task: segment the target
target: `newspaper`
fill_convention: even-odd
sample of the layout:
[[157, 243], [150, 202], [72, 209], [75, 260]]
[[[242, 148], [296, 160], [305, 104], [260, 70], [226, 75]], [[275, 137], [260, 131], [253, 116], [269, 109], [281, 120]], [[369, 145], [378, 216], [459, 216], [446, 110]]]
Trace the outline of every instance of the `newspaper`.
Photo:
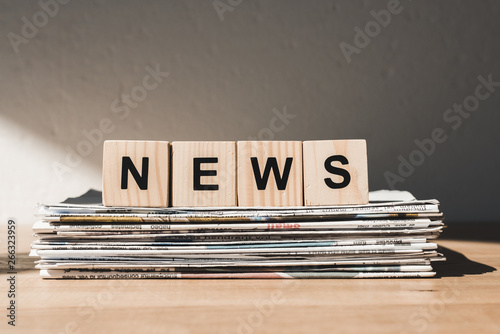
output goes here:
[[170, 249], [224, 249], [233, 248], [237, 249], [244, 248], [293, 247], [335, 246], [360, 245], [397, 244], [426, 243], [427, 238], [413, 238], [386, 238], [354, 239], [322, 240], [297, 240], [269, 242], [265, 241], [235, 242], [141, 242], [84, 242], [80, 243], [74, 242], [57, 242], [37, 241], [32, 243], [32, 249], [62, 249], [66, 250], [73, 249], [135, 249], [139, 250]]
[[99, 193], [93, 192], [92, 202], [85, 196], [71, 199], [68, 203], [40, 204], [37, 216], [40, 220], [34, 224], [33, 230], [38, 239], [32, 245], [31, 256], [40, 257], [36, 264], [42, 278], [97, 279], [177, 278], [390, 278], [431, 277], [435, 275], [431, 262], [444, 260], [434, 241], [445, 227], [438, 200], [417, 200], [407, 192], [380, 191], [370, 193], [371, 203], [363, 205], [307, 207], [217, 208], [137, 208], [105, 207], [98, 203]]
[[46, 270], [42, 269], [40, 274], [42, 278], [63, 279], [170, 279], [176, 278], [193, 279], [234, 279], [238, 278], [243, 279], [325, 279], [366, 278], [422, 278], [434, 276], [436, 273], [431, 271], [423, 272], [416, 272], [412, 271], [404, 272], [371, 272], [367, 271], [351, 272], [257, 272], [235, 273], [187, 273], [165, 272], [127, 272], [105, 271], [82, 272], [77, 270]]
[[383, 203], [368, 205], [317, 207], [307, 207], [285, 208], [281, 210], [266, 208], [237, 209], [231, 208], [226, 208], [190, 210], [174, 208], [160, 209], [123, 208], [93, 207], [62, 207], [39, 205], [39, 215], [53, 221], [70, 222], [118, 222], [122, 221], [135, 222], [210, 222], [273, 221], [296, 221], [341, 219], [406, 218], [415, 218], [419, 217], [438, 218], [443, 217], [439, 210], [439, 203], [433, 199], [429, 201], [397, 202], [389, 204]]
[[126, 224], [122, 223], [109, 224], [61, 224], [45, 221], [38, 221], [33, 227], [34, 233], [47, 233], [63, 231], [159, 231], [166, 233], [173, 231], [180, 231], [187, 232], [201, 230], [207, 231], [246, 230], [250, 231], [255, 230], [304, 230], [311, 229], [315, 230], [322, 229], [361, 229], [394, 228], [425, 228], [432, 225], [435, 226], [443, 224], [440, 220], [432, 221], [429, 219], [424, 218], [422, 219], [410, 219], [390, 220], [386, 219], [376, 220], [355, 220], [308, 222], [255, 223], [215, 223], [209, 224], [205, 223], [191, 224], [146, 224], [130, 223]]

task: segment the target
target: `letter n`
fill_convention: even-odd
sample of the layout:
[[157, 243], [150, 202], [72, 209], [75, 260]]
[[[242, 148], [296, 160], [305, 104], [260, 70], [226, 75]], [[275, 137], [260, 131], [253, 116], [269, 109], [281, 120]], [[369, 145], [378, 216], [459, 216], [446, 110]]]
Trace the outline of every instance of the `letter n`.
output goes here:
[[121, 189], [128, 189], [128, 172], [129, 170], [134, 179], [141, 190], [148, 190], [148, 181], [149, 161], [149, 157], [142, 157], [142, 175], [140, 175], [132, 161], [130, 157], [126, 156], [122, 158], [121, 183]]

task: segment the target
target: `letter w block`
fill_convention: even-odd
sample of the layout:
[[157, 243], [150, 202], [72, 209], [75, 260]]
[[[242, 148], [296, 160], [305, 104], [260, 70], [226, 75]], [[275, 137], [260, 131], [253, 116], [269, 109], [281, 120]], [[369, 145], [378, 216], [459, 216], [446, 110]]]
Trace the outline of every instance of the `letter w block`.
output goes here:
[[103, 205], [108, 206], [116, 206], [127, 207], [131, 206], [146, 207], [167, 207], [169, 199], [169, 143], [158, 141], [105, 141], [103, 156]]
[[303, 206], [302, 173], [302, 142], [298, 141], [241, 141], [237, 143], [238, 167], [237, 171], [238, 201], [238, 206]]

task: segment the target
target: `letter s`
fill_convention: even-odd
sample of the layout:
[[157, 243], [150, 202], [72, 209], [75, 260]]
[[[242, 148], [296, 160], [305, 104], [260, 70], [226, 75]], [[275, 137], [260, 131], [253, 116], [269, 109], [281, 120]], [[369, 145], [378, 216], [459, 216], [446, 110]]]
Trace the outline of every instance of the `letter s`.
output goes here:
[[324, 180], [327, 186], [332, 189], [339, 189], [347, 187], [349, 185], [351, 178], [350, 174], [347, 170], [340, 168], [334, 167], [331, 163], [337, 161], [344, 165], [349, 163], [346, 157], [341, 155], [336, 155], [328, 157], [325, 161], [324, 166], [326, 170], [330, 173], [344, 177], [343, 178], [343, 182], [339, 183], [334, 182], [331, 178], [325, 178]]

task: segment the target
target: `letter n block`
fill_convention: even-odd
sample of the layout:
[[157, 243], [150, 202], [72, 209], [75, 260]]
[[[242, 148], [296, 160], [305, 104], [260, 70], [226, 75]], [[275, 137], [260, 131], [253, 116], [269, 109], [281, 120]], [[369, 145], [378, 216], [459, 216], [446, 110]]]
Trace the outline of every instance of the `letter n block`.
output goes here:
[[238, 187], [238, 205], [251, 207], [258, 206], [299, 206], [303, 205], [302, 171], [302, 142], [298, 141], [242, 141], [237, 143], [238, 165], [237, 173]]
[[157, 141], [105, 141], [103, 157], [103, 205], [108, 206], [120, 206], [127, 207], [131, 206], [146, 207], [168, 207], [169, 193], [169, 143]]
[[368, 176], [366, 142], [365, 140], [326, 140], [322, 141], [303, 141], [304, 167], [304, 198], [306, 206], [323, 205], [364, 204], [368, 203]]
[[236, 206], [236, 142], [203, 142], [172, 142], [172, 205], [176, 207], [188, 206], [213, 207], [221, 207]]

